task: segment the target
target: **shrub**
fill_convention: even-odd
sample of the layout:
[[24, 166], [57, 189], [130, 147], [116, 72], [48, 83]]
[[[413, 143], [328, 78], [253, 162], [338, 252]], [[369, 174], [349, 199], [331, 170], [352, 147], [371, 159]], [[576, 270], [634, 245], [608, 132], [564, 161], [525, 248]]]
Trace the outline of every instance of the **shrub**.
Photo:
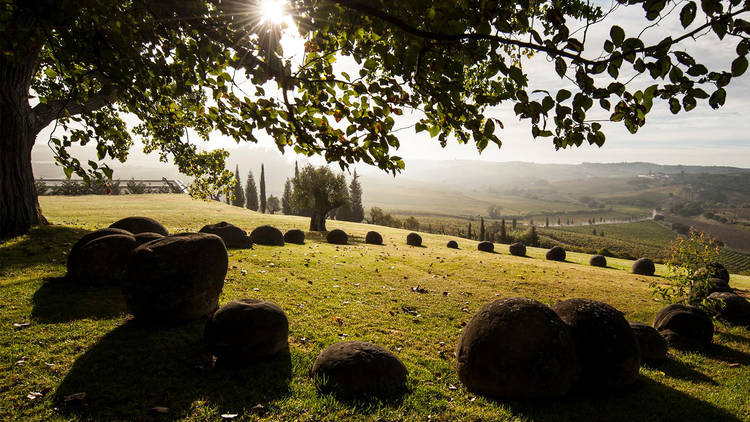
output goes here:
[[142, 194], [146, 193], [147, 186], [142, 182], [137, 181], [132, 178], [126, 184], [129, 193], [132, 194]]
[[668, 252], [668, 257], [666, 262], [667, 270], [667, 278], [672, 282], [663, 286], [652, 282], [650, 286], [654, 295], [669, 303], [685, 303], [711, 312], [715, 312], [717, 305], [714, 301], [708, 299], [713, 283], [711, 279], [713, 275], [711, 270], [707, 271], [718, 260], [719, 252], [719, 247], [713, 239], [702, 232], [691, 231], [687, 237], [675, 239]]
[[419, 221], [415, 218], [416, 217], [410, 216], [403, 221], [403, 228], [407, 230], [419, 230], [420, 226], [420, 225]]

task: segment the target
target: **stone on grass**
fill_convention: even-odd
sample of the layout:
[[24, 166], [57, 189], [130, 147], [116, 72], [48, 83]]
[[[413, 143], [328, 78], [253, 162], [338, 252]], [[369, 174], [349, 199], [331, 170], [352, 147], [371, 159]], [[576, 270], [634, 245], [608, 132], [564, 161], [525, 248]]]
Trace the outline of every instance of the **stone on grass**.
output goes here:
[[252, 248], [252, 242], [246, 232], [246, 231], [232, 224], [223, 221], [215, 224], [206, 225], [198, 232], [217, 235], [223, 240], [227, 248], [242, 249]]
[[132, 233], [125, 230], [113, 228], [103, 228], [87, 234], [83, 236], [72, 246], [67, 258], [67, 265], [68, 273], [71, 273], [71, 266], [78, 264], [75, 261], [80, 257], [80, 249], [89, 242], [95, 239], [106, 236], [115, 234], [132, 236]]
[[671, 346], [686, 349], [697, 349], [707, 347], [711, 343], [714, 330], [712, 319], [708, 314], [699, 308], [687, 305], [677, 304], [670, 304], [659, 311], [655, 317], [653, 326], [667, 341]]
[[284, 234], [284, 241], [288, 243], [295, 244], [304, 244], [305, 240], [305, 234], [302, 230], [298, 229], [291, 229]]
[[560, 246], [553, 246], [546, 254], [546, 259], [554, 261], [565, 261], [566, 257], [566, 253], [565, 249]]
[[165, 237], [162, 235], [157, 233], [149, 232], [142, 232], [144, 233], [139, 233], [135, 235], [135, 239], [137, 244], [137, 246], [150, 242], [150, 241], [159, 239]]
[[589, 391], [600, 391], [625, 387], [634, 383], [638, 377], [640, 364], [640, 355], [638, 342], [628, 322], [620, 311], [605, 303], [587, 299], [574, 298], [559, 302], [551, 307], [568, 327], [572, 335], [581, 367], [580, 388]]
[[750, 326], [750, 301], [732, 292], [716, 292], [709, 295], [709, 299], [714, 299], [720, 301], [723, 305], [717, 311], [719, 317], [731, 325], [742, 326]]
[[264, 225], [256, 228], [251, 232], [250, 237], [251, 242], [256, 244], [268, 246], [285, 246], [284, 238], [282, 232], [278, 229], [269, 225]]
[[127, 217], [117, 221], [109, 226], [111, 228], [117, 228], [125, 230], [135, 235], [136, 234], [147, 232], [157, 233], [166, 236], [169, 234], [167, 229], [160, 223], [154, 219], [148, 217], [136, 216]]
[[723, 279], [719, 278], [710, 278], [708, 285], [708, 293], [721, 292], [732, 292], [732, 288], [730, 287], [728, 282]]
[[241, 299], [227, 303], [216, 311], [210, 318], [205, 326], [204, 337], [210, 351], [216, 357], [219, 362], [248, 365], [273, 356], [288, 348], [288, 320], [282, 309], [273, 303], [255, 299]]
[[720, 279], [724, 281], [728, 284], [730, 279], [730, 275], [727, 269], [722, 264], [717, 262], [713, 262], [707, 266], [707, 270], [709, 273], [711, 278], [716, 278]]
[[459, 248], [458, 243], [454, 240], [450, 240], [449, 242], [448, 240], [446, 247], [448, 248], [457, 249]]
[[515, 399], [537, 399], [561, 397], [568, 393], [579, 378], [580, 368], [571, 334], [561, 319], [547, 306], [535, 300], [524, 298], [502, 298], [483, 306], [465, 327], [459, 341], [457, 349], [457, 369], [459, 378], [470, 392], [498, 398]]
[[407, 245], [414, 246], [421, 246], [422, 244], [422, 239], [420, 235], [412, 232], [407, 235], [406, 241]]
[[635, 274], [647, 276], [653, 276], [655, 272], [655, 265], [651, 259], [647, 258], [641, 258], [633, 263], [632, 268], [632, 273]]
[[523, 243], [519, 242], [516, 242], [510, 245], [509, 246], [509, 251], [511, 255], [518, 256], [526, 256], [526, 247]]
[[135, 236], [129, 234], [111, 234], [99, 237], [95, 237], [82, 245], [76, 244], [68, 259], [67, 266], [67, 278], [75, 283], [85, 285], [119, 285], [124, 276], [126, 267], [132, 251], [137, 246]]
[[217, 308], [228, 266], [228, 255], [224, 242], [217, 235], [201, 233], [185, 233], [165, 237], [140, 246], [132, 252], [122, 287], [128, 310], [137, 320], [159, 324], [177, 323], [191, 321], [212, 314]]
[[344, 398], [386, 397], [396, 395], [404, 391], [407, 374], [407, 369], [403, 364], [393, 353], [375, 344], [359, 341], [335, 343], [323, 350], [316, 359], [310, 373], [319, 380], [321, 389], [325, 391], [331, 391]]
[[667, 359], [668, 345], [664, 338], [656, 329], [649, 325], [638, 322], [631, 321], [629, 323], [638, 342], [641, 355], [641, 362], [657, 362]]
[[366, 234], [365, 241], [368, 244], [382, 245], [383, 243], [383, 237], [378, 232], [374, 231], [370, 231]]
[[591, 266], [600, 267], [605, 267], [607, 266], [607, 262], [606, 258], [602, 255], [592, 255], [589, 262]]
[[493, 242], [487, 241], [483, 241], [478, 243], [477, 247], [479, 251], [488, 252], [494, 252], [494, 246]]
[[327, 233], [326, 239], [328, 243], [342, 245], [346, 245], [348, 242], [348, 236], [343, 230], [335, 229]]

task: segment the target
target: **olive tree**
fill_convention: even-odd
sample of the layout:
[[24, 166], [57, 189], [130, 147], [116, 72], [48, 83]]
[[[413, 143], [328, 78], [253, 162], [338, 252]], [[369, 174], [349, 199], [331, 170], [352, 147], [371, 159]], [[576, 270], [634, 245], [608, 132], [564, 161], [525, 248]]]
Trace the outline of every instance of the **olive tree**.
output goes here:
[[310, 231], [326, 231], [326, 220], [330, 212], [349, 202], [349, 194], [344, 174], [336, 174], [326, 166], [317, 167], [307, 164], [292, 181], [293, 186], [292, 201], [292, 208], [310, 210]]

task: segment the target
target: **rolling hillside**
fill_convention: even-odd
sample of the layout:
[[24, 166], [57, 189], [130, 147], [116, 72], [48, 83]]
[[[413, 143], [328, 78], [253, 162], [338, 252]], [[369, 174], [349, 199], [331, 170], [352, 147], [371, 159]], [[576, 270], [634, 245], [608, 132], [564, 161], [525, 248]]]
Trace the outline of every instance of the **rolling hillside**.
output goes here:
[[[114, 196], [42, 197], [41, 204], [52, 225], [0, 244], [0, 420], [219, 420], [223, 414], [238, 415], [236, 420], [423, 420], [580, 421], [599, 414], [611, 421], [642, 420], [678, 421], [689, 420], [741, 421], [749, 418], [745, 385], [750, 384], [750, 334], [744, 329], [719, 325], [712, 349], [700, 354], [672, 350], [673, 359], [659, 366], [644, 366], [635, 388], [603, 396], [577, 395], [550, 403], [519, 403], [494, 400], [468, 393], [455, 376], [453, 352], [463, 326], [481, 306], [499, 297], [516, 296], [530, 297], [549, 304], [571, 297], [584, 297], [607, 302], [623, 312], [628, 319], [649, 322], [664, 304], [653, 299], [647, 285], [663, 279], [629, 274], [631, 260], [609, 259], [609, 268], [590, 268], [587, 254], [570, 253], [565, 263], [545, 261], [543, 249], [530, 248], [528, 257], [511, 257], [502, 244], [494, 254], [478, 252], [474, 241], [458, 239], [460, 250], [446, 249], [447, 236], [423, 234], [425, 248], [406, 247], [404, 230], [355, 223], [329, 222], [329, 229], [342, 228], [353, 237], [349, 246], [329, 245], [316, 233], [308, 233], [306, 244], [229, 251], [229, 268], [220, 303], [240, 298], [259, 298], [277, 303], [290, 318], [289, 356], [239, 369], [211, 368], [202, 339], [204, 321], [173, 327], [147, 328], [130, 319], [118, 288], [83, 288], [51, 280], [64, 274], [69, 246], [84, 233], [130, 215], [148, 215], [160, 220], [172, 232], [197, 230], [204, 224], [226, 220], [246, 229], [269, 223], [283, 229], [307, 227], [307, 218], [264, 215], [220, 203], [194, 201], [179, 195]], [[377, 343], [397, 354], [409, 370], [408, 392], [398, 401], [345, 402], [317, 391], [307, 372], [321, 349], [342, 340], [365, 340]], [[364, 245], [365, 232], [374, 229], [384, 234], [385, 246]], [[750, 277], [732, 275], [732, 285], [747, 293]], [[84, 394], [84, 407], [65, 402], [65, 396]]]

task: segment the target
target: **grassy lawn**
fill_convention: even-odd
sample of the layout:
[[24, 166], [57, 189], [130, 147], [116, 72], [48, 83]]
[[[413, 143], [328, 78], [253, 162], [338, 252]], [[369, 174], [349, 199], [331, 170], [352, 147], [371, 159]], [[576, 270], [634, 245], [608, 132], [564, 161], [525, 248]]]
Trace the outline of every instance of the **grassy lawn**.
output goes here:
[[[172, 231], [196, 231], [205, 224], [226, 220], [250, 231], [257, 225], [272, 224], [283, 229], [308, 227], [307, 218], [264, 215], [215, 202], [199, 202], [177, 194], [114, 197], [41, 197], [44, 212], [52, 224], [0, 245], [0, 420], [220, 420], [221, 414], [238, 414], [237, 420], [381, 420], [636, 421], [729, 421], [750, 420], [750, 331], [718, 324], [713, 347], [701, 354], [672, 351], [673, 359], [657, 367], [643, 367], [640, 381], [629, 390], [599, 395], [574, 395], [562, 400], [543, 402], [498, 401], [471, 394], [457, 381], [453, 352], [463, 326], [482, 305], [499, 297], [524, 296], [550, 304], [566, 298], [584, 297], [607, 302], [625, 313], [628, 319], [649, 322], [663, 304], [652, 299], [647, 285], [653, 278], [628, 274], [631, 261], [610, 259], [610, 268], [589, 268], [587, 254], [569, 253], [567, 263], [545, 262], [544, 250], [531, 248], [527, 258], [509, 256], [506, 245], [496, 245], [497, 254], [476, 252], [476, 242], [458, 238], [459, 250], [446, 249], [447, 236], [423, 234], [425, 248], [406, 247], [404, 230], [332, 221], [327, 228], [343, 228], [353, 239], [351, 246], [326, 245], [319, 234], [309, 233], [306, 244], [230, 251], [230, 265], [220, 302], [241, 298], [258, 298], [274, 302], [284, 309], [290, 321], [290, 354], [242, 369], [212, 368], [202, 340], [203, 321], [161, 329], [143, 327], [128, 318], [121, 294], [117, 288], [80, 288], [47, 279], [64, 275], [67, 250], [83, 234], [131, 214], [156, 217]], [[392, 350], [407, 365], [409, 391], [397, 401], [344, 402], [316, 390], [307, 372], [322, 348], [341, 340], [368, 340]], [[386, 246], [364, 245], [364, 233], [375, 228], [384, 235]], [[748, 293], [750, 277], [732, 275], [732, 285]], [[86, 392], [86, 402], [63, 403], [64, 396]], [[165, 407], [167, 413], [154, 412], [153, 407]], [[427, 293], [413, 292], [420, 285]]]

